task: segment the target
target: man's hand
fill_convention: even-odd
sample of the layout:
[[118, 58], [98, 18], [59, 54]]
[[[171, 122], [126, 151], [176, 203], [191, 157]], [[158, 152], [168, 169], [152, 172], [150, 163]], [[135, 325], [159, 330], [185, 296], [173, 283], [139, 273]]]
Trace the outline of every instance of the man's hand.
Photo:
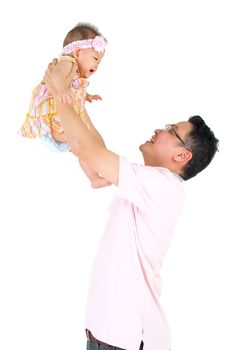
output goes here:
[[43, 80], [45, 83], [49, 92], [54, 96], [54, 98], [60, 102], [67, 104], [72, 103], [75, 101], [75, 97], [70, 88], [69, 89], [70, 81], [70, 80], [75, 73], [77, 68], [73, 65], [69, 74], [65, 77], [61, 69], [57, 68], [58, 61], [57, 59], [53, 59], [52, 63], [49, 64], [45, 73]]
[[64, 87], [57, 92], [57, 97], [59, 101], [60, 102], [66, 104], [74, 104], [75, 102], [75, 96], [70, 88], [68, 88], [64, 86]]
[[90, 102], [91, 104], [93, 100], [102, 100], [101, 96], [97, 95], [91, 95], [87, 93], [86, 94], [86, 101]]
[[52, 76], [52, 72], [54, 69], [54, 68], [58, 62], [58, 59], [53, 59], [52, 63], [49, 63], [49, 64], [46, 71], [45, 70], [45, 74], [43, 78], [43, 82], [45, 83], [49, 93], [51, 93], [54, 97], [57, 93], [57, 90], [54, 84], [53, 85]]

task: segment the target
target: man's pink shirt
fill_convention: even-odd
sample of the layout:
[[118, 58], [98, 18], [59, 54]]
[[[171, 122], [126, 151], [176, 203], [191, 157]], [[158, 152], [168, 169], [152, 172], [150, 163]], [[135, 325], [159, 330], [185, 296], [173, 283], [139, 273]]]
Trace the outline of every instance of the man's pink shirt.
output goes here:
[[86, 326], [96, 338], [106, 343], [128, 350], [138, 350], [142, 339], [144, 343], [144, 350], [170, 350], [170, 334], [167, 322], [159, 301], [161, 287], [160, 268], [173, 234], [174, 229], [184, 202], [184, 192], [180, 177], [167, 169], [134, 164], [121, 157], [120, 160], [118, 189], [109, 209], [110, 215], [95, 260], [91, 276], [87, 303]]

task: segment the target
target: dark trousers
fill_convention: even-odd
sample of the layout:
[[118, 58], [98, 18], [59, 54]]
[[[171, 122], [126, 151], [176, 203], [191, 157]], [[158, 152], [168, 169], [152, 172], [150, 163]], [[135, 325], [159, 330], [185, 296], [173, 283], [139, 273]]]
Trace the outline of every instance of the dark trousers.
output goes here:
[[[102, 345], [95, 342], [92, 342], [88, 340], [87, 342], [87, 346], [86, 350], [109, 350], [108, 346], [107, 348]], [[110, 346], [110, 350], [125, 350], [127, 349], [123, 349], [115, 346]], [[143, 342], [141, 342], [140, 348], [137, 350], [142, 350], [143, 348]]]

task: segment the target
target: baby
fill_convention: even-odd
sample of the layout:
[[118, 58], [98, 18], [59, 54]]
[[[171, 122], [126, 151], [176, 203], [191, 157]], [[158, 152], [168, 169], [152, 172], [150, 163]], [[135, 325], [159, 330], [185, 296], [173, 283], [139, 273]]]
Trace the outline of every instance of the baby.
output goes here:
[[[91, 102], [102, 98], [98, 95], [91, 95], [86, 92], [86, 88], [89, 84], [87, 79], [96, 72], [105, 52], [106, 40], [100, 33], [97, 28], [89, 24], [78, 23], [66, 36], [64, 40], [62, 53], [57, 64], [57, 73], [56, 78], [59, 82], [60, 87], [57, 94], [61, 102], [73, 104], [77, 113], [87, 128], [91, 130], [93, 126], [85, 110], [85, 100]], [[57, 141], [62, 139], [62, 135], [64, 131], [57, 113], [56, 104], [53, 96], [49, 93], [47, 88], [43, 81], [33, 90], [30, 106], [24, 123], [21, 127], [18, 133], [22, 136], [30, 138], [40, 138], [42, 142], [54, 151], [59, 152], [70, 151], [70, 144]], [[80, 161], [80, 165], [90, 180], [92, 187], [97, 188], [110, 185], [110, 183]], [[98, 141], [104, 144], [103, 140], [99, 138]]]

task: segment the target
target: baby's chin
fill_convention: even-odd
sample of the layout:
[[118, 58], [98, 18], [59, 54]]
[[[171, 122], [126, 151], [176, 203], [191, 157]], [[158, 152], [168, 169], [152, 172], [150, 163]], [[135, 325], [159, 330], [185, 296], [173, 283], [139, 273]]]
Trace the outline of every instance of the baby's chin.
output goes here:
[[89, 72], [85, 73], [81, 76], [84, 78], [90, 78], [88, 77], [92, 76], [93, 73]]
[[96, 72], [94, 71], [90, 70], [87, 74], [88, 76], [87, 77], [93, 76], [92, 75]]

